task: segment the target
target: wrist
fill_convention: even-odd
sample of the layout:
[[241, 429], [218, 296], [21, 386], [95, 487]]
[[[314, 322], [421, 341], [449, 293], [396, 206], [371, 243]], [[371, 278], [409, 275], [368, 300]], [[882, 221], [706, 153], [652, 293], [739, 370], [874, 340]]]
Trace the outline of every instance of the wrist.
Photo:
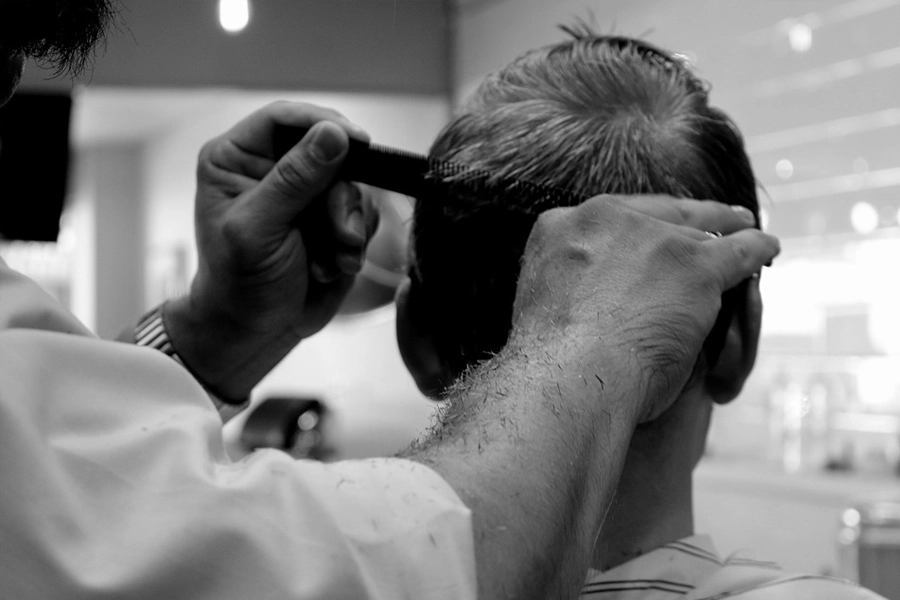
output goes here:
[[171, 341], [185, 365], [203, 385], [223, 398], [236, 399], [248, 397], [253, 388], [291, 349], [292, 345], [284, 341], [267, 337], [241, 328], [223, 315], [218, 315], [197, 305], [189, 295], [168, 301], [163, 306], [162, 316]]
[[146, 347], [160, 351], [188, 371], [201, 385], [213, 401], [223, 419], [227, 420], [245, 408], [249, 401], [249, 394], [238, 398], [225, 396], [209, 385], [186, 365], [170, 339], [163, 315], [164, 303], [147, 312], [139, 321], [132, 332], [131, 338], [136, 345]]

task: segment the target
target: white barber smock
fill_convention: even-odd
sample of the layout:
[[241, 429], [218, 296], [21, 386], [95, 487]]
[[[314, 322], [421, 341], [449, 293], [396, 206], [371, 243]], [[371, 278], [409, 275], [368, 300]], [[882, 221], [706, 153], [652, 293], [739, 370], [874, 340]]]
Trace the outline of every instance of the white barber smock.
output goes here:
[[401, 459], [376, 459], [328, 464], [293, 459], [281, 451], [265, 450], [233, 463], [224, 452], [219, 414], [200, 386], [176, 363], [157, 351], [98, 339], [33, 283], [0, 262], [0, 597], [18, 599], [237, 599], [368, 598], [463, 599], [477, 596], [470, 512], [446, 482], [424, 465]]

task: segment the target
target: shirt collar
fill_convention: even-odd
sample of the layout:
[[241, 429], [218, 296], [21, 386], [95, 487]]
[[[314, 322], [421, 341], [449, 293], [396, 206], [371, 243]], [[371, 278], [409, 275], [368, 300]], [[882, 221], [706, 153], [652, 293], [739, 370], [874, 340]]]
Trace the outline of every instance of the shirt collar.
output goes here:
[[691, 590], [723, 566], [709, 535], [696, 535], [670, 543], [604, 572], [590, 569], [580, 598], [598, 600], [676, 600]]

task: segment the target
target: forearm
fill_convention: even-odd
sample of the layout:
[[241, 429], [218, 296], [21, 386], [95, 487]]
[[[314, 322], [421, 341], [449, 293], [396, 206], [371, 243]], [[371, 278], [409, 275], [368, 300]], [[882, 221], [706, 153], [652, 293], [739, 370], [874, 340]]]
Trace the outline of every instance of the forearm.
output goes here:
[[634, 386], [617, 385], [613, 375], [591, 367], [566, 370], [546, 347], [531, 353], [509, 348], [471, 374], [452, 396], [452, 405], [441, 426], [407, 456], [437, 470], [472, 509], [479, 589], [481, 598], [564, 598], [577, 596], [588, 566], [592, 547], [611, 501], [636, 418], [632, 407], [637, 404], [614, 395]]

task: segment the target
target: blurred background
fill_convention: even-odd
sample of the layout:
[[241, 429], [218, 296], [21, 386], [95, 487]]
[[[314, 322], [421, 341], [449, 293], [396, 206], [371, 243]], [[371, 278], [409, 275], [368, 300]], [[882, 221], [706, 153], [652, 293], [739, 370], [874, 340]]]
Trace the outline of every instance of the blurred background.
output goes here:
[[[564, 0], [155, 0], [123, 0], [121, 22], [91, 70], [74, 83], [29, 64], [21, 90], [0, 116], [0, 195], [3, 259], [43, 284], [101, 336], [111, 338], [149, 307], [186, 289], [195, 268], [192, 216], [195, 159], [201, 145], [268, 101], [287, 98], [334, 107], [370, 131], [374, 141], [424, 153], [459, 101], [488, 73], [530, 48], [562, 39], [557, 26], [582, 17], [604, 32], [640, 36], [683, 55], [712, 86], [712, 102], [731, 115], [744, 133], [760, 187], [766, 229], [782, 238], [783, 253], [761, 279], [766, 309], [758, 368], [738, 401], [717, 410], [706, 458], [697, 472], [697, 530], [712, 532], [722, 553], [752, 547], [790, 568], [862, 578], [871, 560], [900, 565], [900, 516], [888, 505], [871, 501], [900, 491], [900, 35], [900, 0]], [[331, 459], [393, 453], [427, 427], [434, 406], [420, 395], [402, 365], [394, 339], [392, 292], [402, 273], [410, 199], [381, 194], [384, 222], [359, 286], [340, 317], [320, 334], [302, 344], [254, 391], [254, 401], [294, 399], [293, 409], [232, 421], [225, 434], [236, 457], [259, 445], [279, 445], [299, 455]], [[12, 231], [13, 206], [50, 222]], [[13, 175], [40, 162], [41, 175], [16, 188]], [[28, 157], [29, 165], [9, 163], [13, 153]], [[288, 419], [274, 427], [271, 414]]]

